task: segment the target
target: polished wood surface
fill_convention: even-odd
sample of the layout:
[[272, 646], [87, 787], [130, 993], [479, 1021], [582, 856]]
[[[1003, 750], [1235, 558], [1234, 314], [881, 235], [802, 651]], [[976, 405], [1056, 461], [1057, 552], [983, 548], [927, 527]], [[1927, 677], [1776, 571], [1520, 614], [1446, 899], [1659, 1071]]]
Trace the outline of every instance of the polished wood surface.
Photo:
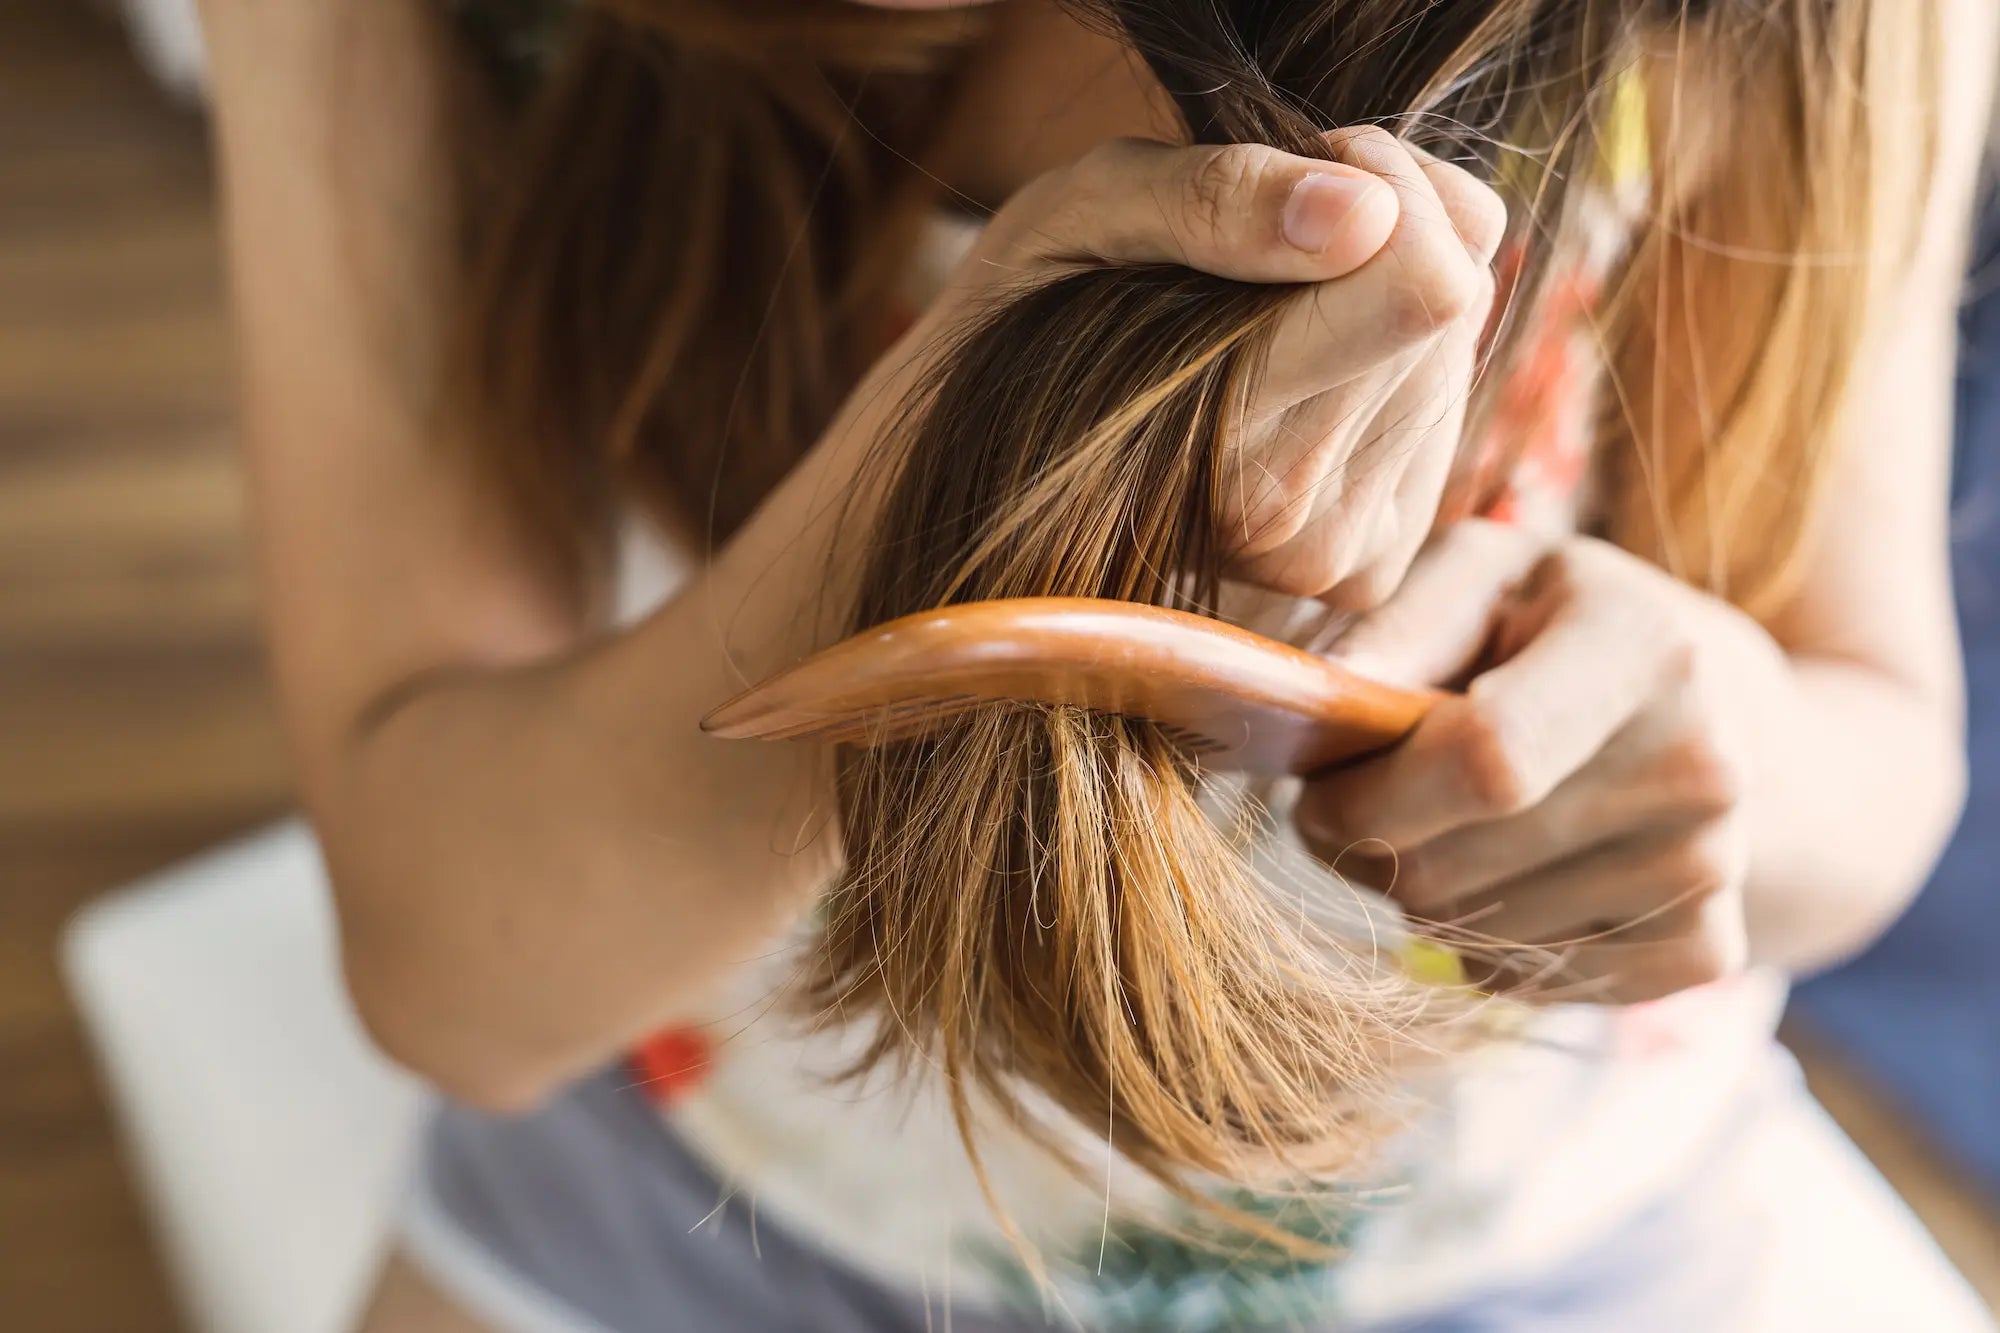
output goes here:
[[[285, 772], [259, 662], [229, 421], [229, 356], [200, 124], [162, 101], [130, 67], [119, 31], [77, 0], [0, 0], [0, 1329], [25, 1333], [167, 1333], [178, 1328], [87, 1054], [55, 969], [54, 944], [65, 917], [89, 897], [277, 813], [288, 799]], [[1995, 1303], [2000, 1306], [2000, 1228], [1986, 1205], [1902, 1123], [1879, 1094], [1830, 1060], [1807, 1053], [1815, 1088]]]
[[1437, 696], [1431, 693], [1367, 680], [1334, 662], [1215, 619], [1153, 606], [1086, 598], [1019, 598], [958, 604], [889, 621], [837, 643], [729, 701], [704, 718], [703, 729], [729, 739], [797, 739], [872, 744], [918, 735], [949, 719], [997, 701], [1072, 706], [1151, 720], [1215, 768], [1264, 774], [1305, 773], [1391, 745], [1412, 731]]

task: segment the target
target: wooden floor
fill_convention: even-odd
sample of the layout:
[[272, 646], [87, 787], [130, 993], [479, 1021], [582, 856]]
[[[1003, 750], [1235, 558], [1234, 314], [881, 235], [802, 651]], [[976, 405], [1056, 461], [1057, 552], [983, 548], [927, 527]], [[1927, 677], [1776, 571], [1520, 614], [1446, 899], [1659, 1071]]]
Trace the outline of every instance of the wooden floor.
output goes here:
[[25, 1333], [157, 1333], [180, 1328], [118, 1155], [99, 1089], [55, 970], [53, 946], [65, 916], [92, 895], [283, 809], [287, 784], [259, 666], [230, 428], [230, 366], [202, 126], [193, 115], [165, 106], [128, 67], [120, 35], [76, 0], [0, 0], [0, 1327]]
[[[156, 1333], [178, 1327], [53, 959], [64, 917], [94, 894], [274, 814], [286, 804], [286, 780], [256, 649], [229, 421], [230, 369], [205, 152], [198, 120], [165, 104], [130, 70], [119, 36], [74, 0], [0, 0], [0, 1327], [25, 1333]], [[1811, 1062], [1820, 1091], [2000, 1306], [2000, 1227], [1868, 1091], [1825, 1061]]]

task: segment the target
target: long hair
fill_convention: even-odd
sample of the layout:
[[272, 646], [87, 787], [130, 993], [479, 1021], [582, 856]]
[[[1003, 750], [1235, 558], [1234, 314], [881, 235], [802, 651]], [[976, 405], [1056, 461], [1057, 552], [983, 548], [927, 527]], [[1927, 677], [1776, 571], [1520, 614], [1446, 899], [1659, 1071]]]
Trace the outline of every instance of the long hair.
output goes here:
[[[1655, 181], [1650, 210], [1597, 315], [1606, 363], [1607, 533], [1753, 610], [1781, 599], [1801, 557], [1865, 320], [1922, 191], [1894, 195], [1888, 163], [1923, 160], [1928, 84], [1928, 7], [1885, 0], [1078, 0], [1070, 7], [1129, 42], [1175, 98], [1192, 142], [1257, 142], [1324, 157], [1326, 129], [1378, 122], [1506, 184], [1531, 262], [1490, 339], [1474, 422], [1517, 359], [1549, 271], [1577, 245], [1620, 86], [1646, 86]], [[1076, 710], [993, 706], [922, 740], [840, 754], [837, 791], [847, 872], [828, 895], [806, 999], [818, 1011], [876, 1024], [865, 1063], [924, 1060], [941, 1068], [976, 1164], [979, 1115], [995, 1112], [1062, 1152], [1043, 1107], [1058, 1107], [1185, 1198], [1207, 1177], [1262, 1184], [1338, 1175], [1374, 1140], [1398, 1073], [1464, 1027], [1453, 993], [1418, 984], [1324, 910], [1332, 883], [1273, 871], [1256, 821], [1215, 818], [1199, 763], [1148, 723]], [[581, 574], [622, 485], [730, 531], [812, 440], [861, 367], [849, 350], [881, 307], [893, 255], [926, 197], [906, 158], [977, 21], [962, 15], [883, 14], [824, 0], [608, 0], [585, 10], [527, 122], [514, 183], [489, 226], [470, 306], [474, 438], [495, 480]], [[978, 311], [888, 440], [851, 627], [958, 601], [1034, 594], [1111, 597], [1213, 613], [1226, 551], [1216, 528], [1223, 450], [1291, 289], [1079, 258]]]
[[708, 542], [726, 540], [807, 449], [868, 362], [911, 241], [932, 200], [931, 182], [909, 168], [961, 55], [982, 26], [979, 13], [886, 13], [834, 0], [587, 0], [485, 0], [478, 49], [522, 106], [482, 172], [501, 182], [470, 208], [471, 249], [450, 432], [553, 569], [579, 592], [601, 592], [618, 500], [629, 495]]

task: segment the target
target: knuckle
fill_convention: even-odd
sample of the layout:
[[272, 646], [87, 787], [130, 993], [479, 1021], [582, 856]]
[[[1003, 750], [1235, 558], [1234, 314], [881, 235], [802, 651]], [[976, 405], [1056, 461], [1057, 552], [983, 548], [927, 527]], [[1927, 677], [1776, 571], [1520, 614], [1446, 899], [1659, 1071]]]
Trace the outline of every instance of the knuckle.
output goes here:
[[1707, 900], [1734, 887], [1743, 870], [1743, 854], [1734, 824], [1727, 821], [1716, 821], [1681, 841], [1673, 858], [1672, 877], [1677, 898]]
[[1250, 201], [1262, 174], [1269, 152], [1255, 145], [1231, 144], [1202, 151], [1185, 172], [1179, 221], [1192, 241], [1218, 246], [1234, 233], [1236, 220], [1248, 214]]
[[1607, 575], [1607, 561], [1605, 551], [1591, 539], [1571, 538], [1552, 548], [1544, 557], [1537, 568], [1537, 577], [1553, 587], [1574, 593], [1604, 581]]
[[1336, 156], [1349, 164], [1380, 173], [1408, 166], [1410, 158], [1393, 134], [1380, 126], [1364, 125], [1339, 129], [1329, 138]]
[[1305, 561], [1293, 559], [1267, 563], [1268, 573], [1258, 572], [1256, 583], [1267, 590], [1281, 595], [1303, 600], [1320, 596], [1338, 581], [1338, 573], [1329, 563], [1315, 560]]
[[1676, 856], [1674, 878], [1677, 899], [1704, 900], [1722, 892], [1729, 883], [1729, 869], [1725, 858], [1716, 850], [1699, 843], [1686, 848]]
[[1700, 660], [1696, 645], [1691, 638], [1676, 626], [1657, 626], [1659, 630], [1656, 640], [1660, 657], [1660, 670], [1663, 683], [1670, 688], [1677, 690], [1690, 690], [1698, 684]]
[[1373, 560], [1357, 571], [1353, 569], [1351, 560], [1322, 559], [1313, 581], [1318, 585], [1315, 593], [1298, 595], [1326, 599], [1329, 606], [1337, 609], [1364, 611], [1389, 605], [1405, 577], [1401, 563], [1393, 560]]
[[1495, 249], [1506, 233], [1509, 223], [1509, 212], [1506, 202], [1499, 192], [1484, 181], [1460, 169], [1465, 178], [1462, 201], [1476, 217], [1474, 228], [1479, 234], [1480, 244]]
[[1605, 541], [1588, 535], [1569, 535], [1551, 548], [1579, 580], [1603, 581], [1617, 579], [1620, 567], [1630, 564], [1631, 558], [1625, 552]]
[[1507, 207], [1500, 194], [1483, 180], [1457, 163], [1426, 153], [1420, 157], [1423, 171], [1453, 224], [1453, 229], [1463, 244], [1484, 259], [1497, 251], [1506, 230], [1508, 219]]
[[1426, 241], [1421, 248], [1426, 252], [1405, 270], [1403, 278], [1390, 288], [1391, 316], [1397, 328], [1410, 337], [1442, 332], [1479, 310], [1492, 291], [1492, 276], [1473, 262], [1453, 236], [1448, 248]]
[[1676, 943], [1667, 959], [1663, 960], [1657, 980], [1663, 994], [1669, 994], [1717, 982], [1730, 975], [1740, 966], [1742, 952], [1732, 934], [1718, 930], [1701, 930]]
[[1671, 745], [1664, 757], [1663, 780], [1686, 808], [1700, 814], [1718, 816], [1728, 814], [1740, 805], [1746, 797], [1747, 777], [1745, 760], [1711, 730], [1702, 727]]
[[1462, 789], [1477, 812], [1491, 819], [1520, 813], [1535, 804], [1538, 797], [1532, 777], [1510, 728], [1490, 708], [1475, 706], [1466, 708], [1453, 735], [1451, 748]]
[[1464, 316], [1476, 324], [1483, 324], [1491, 312], [1497, 294], [1498, 280], [1494, 272], [1486, 266], [1474, 264], [1471, 269], [1473, 280], [1473, 299]]
[[1329, 539], [1310, 525], [1312, 514], [1309, 504], [1296, 504], [1284, 512], [1260, 516], [1260, 520], [1273, 535], [1281, 538], [1281, 544], [1251, 562], [1255, 583], [1263, 589], [1294, 598], [1307, 599], [1323, 596], [1353, 571], [1356, 555], [1343, 543]]
[[1134, 139], [1114, 139], [1097, 144], [1074, 161], [1045, 171], [1013, 194], [988, 223], [979, 245], [990, 252], [1016, 257], [1072, 257], [1072, 253], [1093, 254], [1137, 239], [1129, 233], [1174, 229], [1169, 225], [1146, 226], [1142, 216], [1107, 204], [1146, 192], [1146, 178], [1158, 172], [1154, 157], [1167, 151], [1164, 146]]

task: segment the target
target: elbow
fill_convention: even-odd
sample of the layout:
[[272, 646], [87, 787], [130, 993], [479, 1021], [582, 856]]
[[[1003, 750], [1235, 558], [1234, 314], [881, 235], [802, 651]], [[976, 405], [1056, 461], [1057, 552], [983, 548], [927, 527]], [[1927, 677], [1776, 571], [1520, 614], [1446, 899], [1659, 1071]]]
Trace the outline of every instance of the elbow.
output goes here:
[[1792, 961], [1793, 971], [1815, 974], [1839, 966], [1866, 951], [1897, 923], [1924, 889], [1966, 809], [1970, 773], [1962, 733], [1940, 736], [1921, 761], [1921, 781], [1911, 781], [1898, 836], [1878, 839], [1881, 858], [1864, 883], [1856, 884], [1855, 907], [1820, 935], [1817, 944]]
[[482, 1021], [481, 1006], [452, 991], [444, 968], [396, 961], [399, 951], [374, 946], [343, 929], [342, 970], [353, 1014], [371, 1044], [386, 1058], [451, 1099], [494, 1114], [513, 1115], [531, 1111], [553, 1093], [561, 1080], [558, 1074], [510, 1050], [493, 1022]]
[[1970, 787], [1970, 761], [1966, 748], [1964, 732], [1960, 730], [1954, 733], [1948, 744], [1942, 745], [1940, 814], [1937, 823], [1938, 831], [1930, 847], [1924, 870], [1924, 878], [1928, 878], [1961, 822], [1966, 811]]
[[384, 852], [403, 845], [401, 839], [381, 834], [357, 838], [351, 830], [387, 825], [318, 790], [313, 808], [336, 920], [339, 970], [351, 1018], [379, 1054], [447, 1097], [485, 1111], [512, 1115], [531, 1110], [556, 1090], [562, 1076], [545, 1060], [534, 1058], [533, 1013], [522, 1009], [518, 961], [492, 949], [489, 936], [468, 914], [456, 874], [433, 859]]
[[513, 878], [492, 873], [511, 852], [491, 850], [463, 831], [467, 824], [495, 819], [489, 808], [440, 792], [440, 759], [465, 723], [467, 692], [420, 695], [414, 683], [382, 693], [358, 716], [341, 713], [339, 727], [305, 746], [304, 791], [329, 878], [338, 930], [340, 968], [353, 1017], [378, 1052], [452, 1099], [495, 1113], [523, 1113], [546, 1101], [595, 1049], [569, 1009], [550, 998], [563, 989], [538, 966], [545, 953], [532, 925], [519, 926]]
[[1962, 729], [1941, 731], [1924, 762], [1929, 780], [1919, 784], [1927, 797], [1921, 809], [1912, 812], [1908, 857], [1890, 878], [1891, 890], [1886, 908], [1859, 941], [1855, 953], [1873, 943], [1903, 915], [1929, 881], [1965, 813], [1969, 789], [1969, 762]]

